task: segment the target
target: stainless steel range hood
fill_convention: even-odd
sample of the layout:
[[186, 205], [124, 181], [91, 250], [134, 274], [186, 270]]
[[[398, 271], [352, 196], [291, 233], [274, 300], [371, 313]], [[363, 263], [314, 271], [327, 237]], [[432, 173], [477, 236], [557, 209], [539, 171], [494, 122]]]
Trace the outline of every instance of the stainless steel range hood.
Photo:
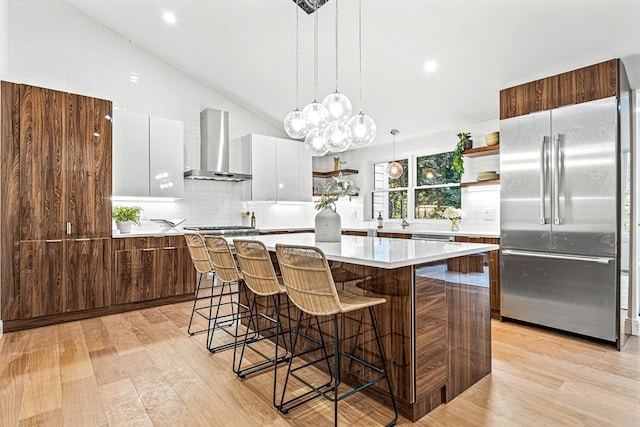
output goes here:
[[191, 170], [184, 172], [184, 179], [190, 179], [228, 181], [234, 181], [238, 182], [253, 179], [251, 174], [229, 172], [229, 151], [228, 112], [214, 109], [205, 109], [200, 114], [201, 146], [201, 165], [199, 170]]

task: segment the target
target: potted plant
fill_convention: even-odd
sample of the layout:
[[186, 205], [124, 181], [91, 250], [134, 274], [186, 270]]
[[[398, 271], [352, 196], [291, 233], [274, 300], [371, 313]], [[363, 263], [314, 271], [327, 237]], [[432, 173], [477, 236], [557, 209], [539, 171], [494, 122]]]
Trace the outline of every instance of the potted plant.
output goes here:
[[315, 208], [320, 211], [315, 218], [315, 240], [321, 242], [333, 242], [341, 240], [341, 220], [340, 215], [336, 212], [335, 203], [339, 198], [356, 194], [358, 190], [350, 179], [344, 178], [341, 174], [333, 178], [333, 182], [329, 182], [325, 187], [324, 192], [320, 195], [320, 200], [316, 203]]
[[130, 233], [131, 227], [133, 223], [140, 225], [140, 212], [143, 210], [139, 207], [135, 206], [114, 206], [112, 209], [112, 218], [115, 222], [118, 229], [122, 234]]
[[464, 173], [464, 165], [462, 156], [462, 152], [466, 149], [472, 148], [471, 134], [467, 132], [462, 132], [457, 134], [459, 140], [454, 151], [454, 155], [453, 166], [454, 170], [461, 175]]

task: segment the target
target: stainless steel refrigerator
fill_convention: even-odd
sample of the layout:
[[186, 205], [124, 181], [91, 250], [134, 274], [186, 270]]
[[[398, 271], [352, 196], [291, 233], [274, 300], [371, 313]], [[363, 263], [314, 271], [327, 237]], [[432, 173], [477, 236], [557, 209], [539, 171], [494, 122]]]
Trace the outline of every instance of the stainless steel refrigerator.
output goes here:
[[621, 205], [623, 195], [618, 103], [616, 97], [612, 97], [501, 120], [500, 125], [501, 230], [501, 316], [571, 332], [615, 343], [619, 332], [619, 305]]

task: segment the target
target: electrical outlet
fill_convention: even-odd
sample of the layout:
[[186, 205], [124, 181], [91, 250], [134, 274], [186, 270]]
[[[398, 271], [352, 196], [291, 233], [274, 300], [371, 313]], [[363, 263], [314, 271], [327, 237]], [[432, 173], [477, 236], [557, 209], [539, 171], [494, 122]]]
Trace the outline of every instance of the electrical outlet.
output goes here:
[[484, 212], [484, 220], [487, 221], [495, 221], [496, 211], [495, 209], [485, 209]]
[[351, 218], [353, 219], [357, 219], [357, 212], [355, 209], [352, 213]]

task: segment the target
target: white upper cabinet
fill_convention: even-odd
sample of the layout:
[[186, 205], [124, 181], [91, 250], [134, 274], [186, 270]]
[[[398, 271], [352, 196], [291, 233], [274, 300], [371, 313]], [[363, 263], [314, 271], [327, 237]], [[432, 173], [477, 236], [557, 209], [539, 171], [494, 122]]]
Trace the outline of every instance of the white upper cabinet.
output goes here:
[[311, 157], [306, 151], [302, 142], [298, 141], [254, 134], [244, 136], [243, 141], [249, 154], [252, 178], [250, 182], [250, 191], [244, 194], [244, 200], [265, 201], [311, 201], [312, 195], [312, 162]]
[[184, 193], [184, 125], [182, 121], [153, 117], [149, 117], [149, 141], [150, 197], [182, 197]]
[[183, 174], [184, 166], [184, 125], [182, 121], [153, 117], [141, 114], [114, 111], [113, 128], [113, 196], [151, 197], [182, 197], [184, 192]]

